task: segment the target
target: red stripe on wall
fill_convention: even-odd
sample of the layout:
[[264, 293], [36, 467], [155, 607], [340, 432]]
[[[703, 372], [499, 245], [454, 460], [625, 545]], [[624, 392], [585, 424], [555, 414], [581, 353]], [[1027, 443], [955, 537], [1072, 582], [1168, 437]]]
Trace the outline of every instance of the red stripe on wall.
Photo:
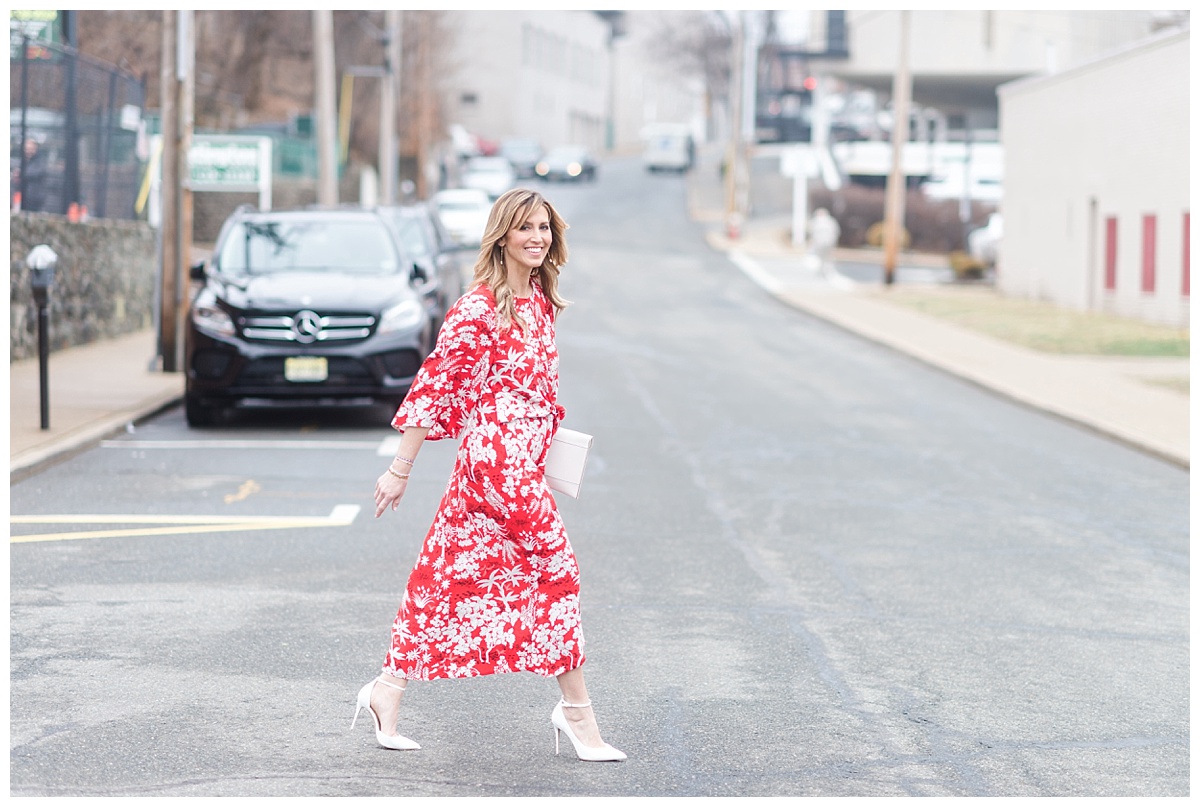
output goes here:
[[1152, 214], [1143, 215], [1142, 224], [1142, 276], [1141, 287], [1143, 292], [1152, 294], [1155, 290], [1156, 274], [1156, 216]]
[[1116, 290], [1117, 248], [1117, 218], [1111, 216], [1106, 218], [1105, 225], [1105, 269], [1104, 286], [1106, 290], [1112, 291]]
[[1186, 297], [1190, 295], [1190, 212], [1185, 212], [1183, 218], [1183, 243], [1182, 266], [1182, 295]]

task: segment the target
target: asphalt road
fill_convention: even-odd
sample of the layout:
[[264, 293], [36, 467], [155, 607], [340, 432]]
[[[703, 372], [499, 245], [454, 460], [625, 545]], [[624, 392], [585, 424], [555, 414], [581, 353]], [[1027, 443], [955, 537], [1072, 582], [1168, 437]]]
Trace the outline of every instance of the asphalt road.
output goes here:
[[644, 174], [634, 160], [603, 164], [597, 184], [545, 188], [571, 225], [563, 291], [574, 302], [559, 327], [566, 425], [597, 437], [581, 498], [559, 503], [582, 567], [588, 684], [607, 740], [630, 754], [625, 764], [586, 764], [553, 752], [554, 682], [521, 675], [411, 685], [400, 728], [424, 746], [420, 752], [381, 751], [363, 720], [349, 732], [355, 693], [380, 667], [401, 589], [452, 465], [453, 445], [428, 444], [401, 512], [371, 517], [372, 486], [391, 454], [385, 411], [243, 415], [218, 430], [190, 431], [178, 410], [11, 487], [10, 608], [10, 794], [24, 796], [1185, 796], [1189, 788], [1189, 476], [1185, 471], [1010, 402], [788, 308], [760, 290], [706, 242], [686, 216], [683, 177]]

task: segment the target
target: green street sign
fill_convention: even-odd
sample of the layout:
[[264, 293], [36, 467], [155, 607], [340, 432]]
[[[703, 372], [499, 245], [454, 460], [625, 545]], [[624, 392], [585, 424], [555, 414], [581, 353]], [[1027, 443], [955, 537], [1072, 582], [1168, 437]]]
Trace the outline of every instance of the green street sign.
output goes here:
[[247, 135], [204, 135], [193, 135], [187, 158], [188, 169], [186, 183], [189, 190], [204, 192], [257, 192], [259, 196], [259, 209], [265, 211], [271, 209], [272, 183], [272, 141], [270, 137]]
[[249, 186], [248, 189], [257, 189], [263, 178], [261, 138], [248, 138], [195, 136], [188, 154], [190, 185], [193, 190], [218, 190], [231, 189], [230, 186]]
[[29, 58], [40, 59], [50, 58], [50, 52], [41, 46], [47, 43], [62, 44], [60, 11], [52, 10], [10, 10], [10, 60], [21, 60], [21, 47], [25, 37], [29, 40]]

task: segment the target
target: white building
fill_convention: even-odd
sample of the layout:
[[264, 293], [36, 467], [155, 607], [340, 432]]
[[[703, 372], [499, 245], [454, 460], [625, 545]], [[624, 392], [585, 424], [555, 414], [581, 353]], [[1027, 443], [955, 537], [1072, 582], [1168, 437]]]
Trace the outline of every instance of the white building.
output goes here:
[[654, 60], [654, 35], [663, 18], [680, 12], [608, 12], [562, 11], [450, 11], [456, 32], [448, 61], [454, 74], [448, 79], [449, 122], [492, 141], [514, 136], [538, 139], [547, 148], [566, 143], [581, 144], [598, 153], [613, 150], [631, 151], [641, 146], [641, 133], [647, 124], [659, 122], [688, 123], [704, 135], [704, 87], [698, 77], [680, 77]]
[[1005, 155], [1004, 232], [997, 272], [999, 290], [1009, 295], [1046, 300], [1075, 309], [1098, 310], [1186, 328], [1189, 322], [1190, 170], [1190, 29], [1159, 34], [1059, 73], [1016, 81], [1000, 88], [1000, 129]]
[[617, 40], [614, 46], [614, 149], [627, 152], [641, 147], [643, 133], [649, 125], [659, 123], [686, 124], [698, 142], [706, 139], [705, 87], [700, 76], [685, 77], [653, 59], [657, 33], [662, 25], [670, 24], [670, 17], [681, 12], [659, 11], [625, 11], [623, 23], [623, 36]]
[[450, 123], [460, 125], [473, 134], [492, 140], [514, 137], [536, 138], [546, 147], [576, 143], [598, 152], [606, 148], [612, 92], [611, 25], [594, 11], [451, 11], [455, 28], [449, 59], [454, 74], [447, 81], [450, 90], [447, 114]]

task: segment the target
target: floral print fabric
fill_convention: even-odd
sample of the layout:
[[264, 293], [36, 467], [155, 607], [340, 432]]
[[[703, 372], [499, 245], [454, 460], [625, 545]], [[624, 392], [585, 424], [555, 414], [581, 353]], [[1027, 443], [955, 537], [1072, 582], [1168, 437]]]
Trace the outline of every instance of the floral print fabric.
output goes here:
[[466, 677], [519, 670], [553, 677], [584, 664], [583, 639], [580, 627], [578, 566], [552, 495], [544, 480], [545, 454], [564, 409], [557, 405], [558, 362], [551, 305], [535, 283], [532, 295], [516, 303], [527, 330], [515, 325], [500, 332], [491, 291], [478, 286], [452, 306], [436, 345], [392, 421], [394, 428], [429, 427], [428, 439], [462, 438], [453, 473], [408, 582], [393, 628], [391, 646], [383, 672], [411, 680]]

